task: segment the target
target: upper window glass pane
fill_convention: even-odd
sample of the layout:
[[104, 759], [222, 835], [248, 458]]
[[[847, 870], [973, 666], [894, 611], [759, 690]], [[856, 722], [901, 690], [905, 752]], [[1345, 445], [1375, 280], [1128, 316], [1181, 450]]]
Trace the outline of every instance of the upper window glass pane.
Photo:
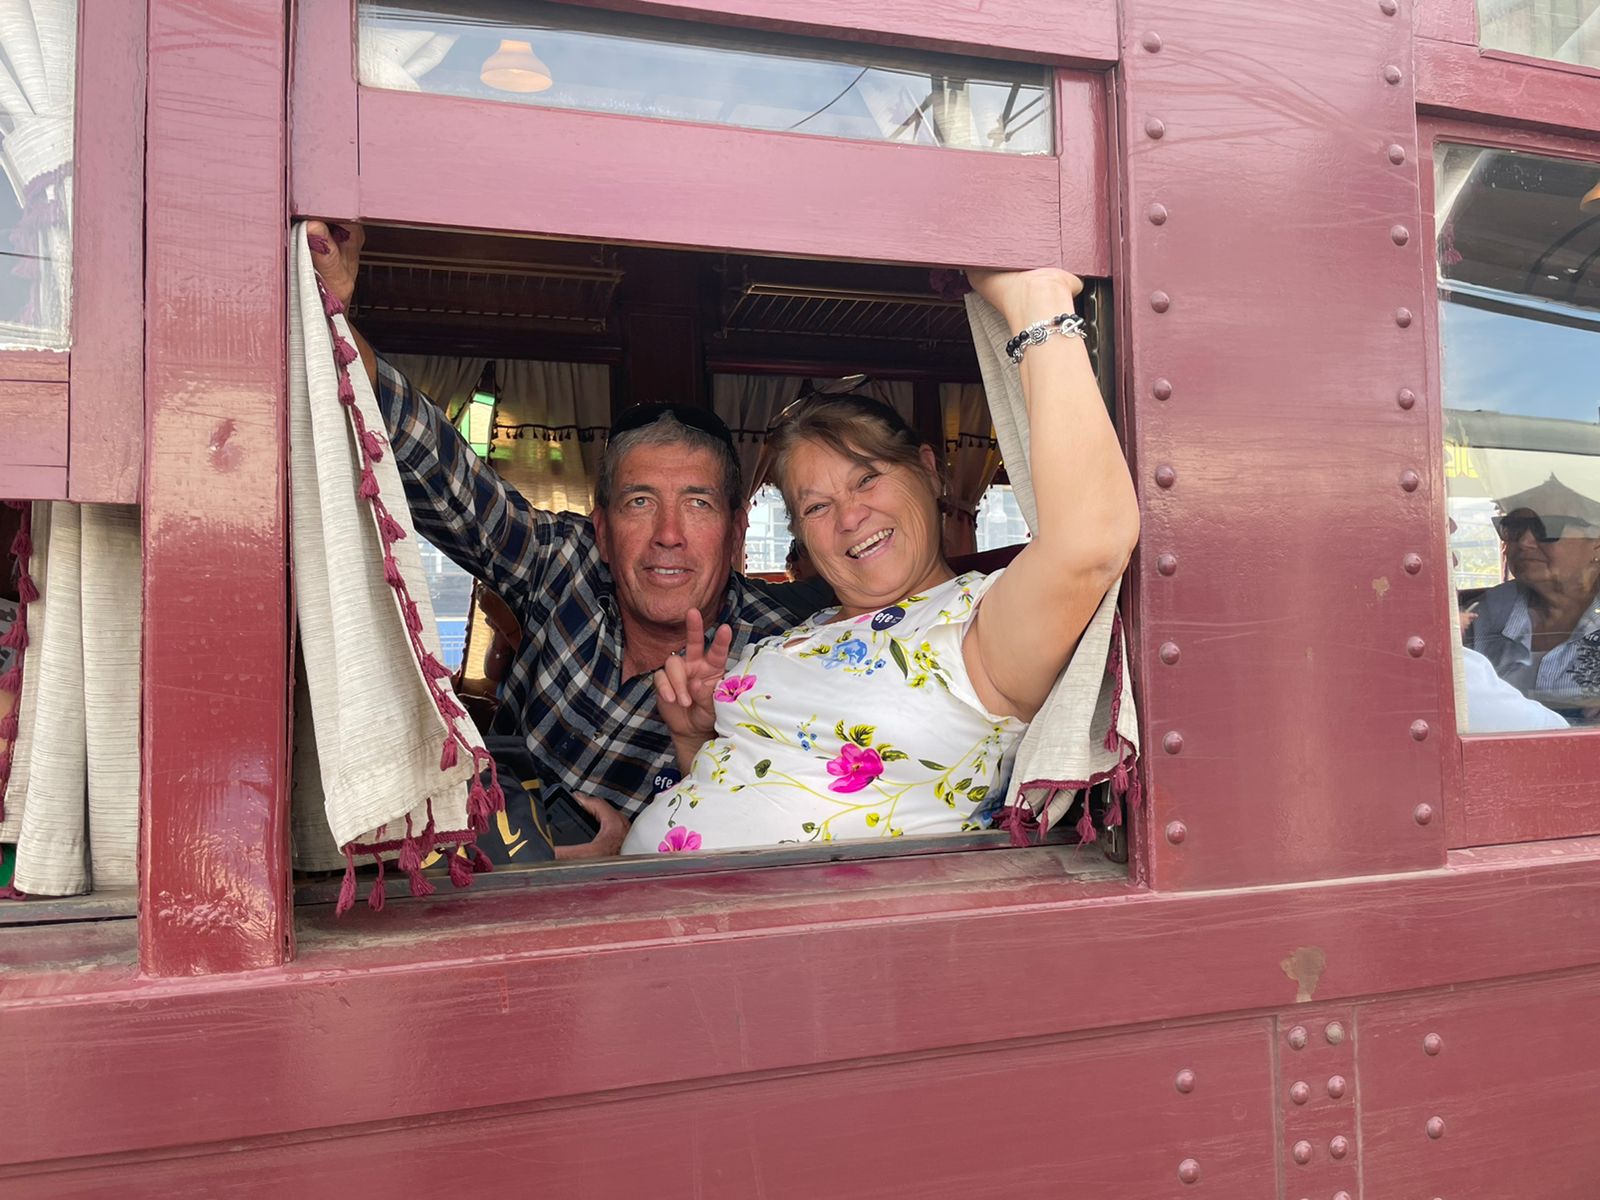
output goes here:
[[8, 186], [0, 186], [0, 280], [0, 349], [30, 348], [61, 349], [68, 347], [71, 303], [71, 251], [75, 81], [78, 0], [34, 0], [6, 5], [0, 12], [0, 160]]
[[838, 44], [560, 5], [485, 0], [469, 5], [446, 5], [440, 0], [363, 0], [360, 9], [360, 79], [366, 86], [437, 93], [533, 105], [848, 138], [1022, 154], [1051, 154], [1053, 147], [1051, 102], [1046, 69], [870, 47], [862, 50]]
[[1481, 42], [1482, 47], [1499, 49], [1531, 56], [1600, 68], [1600, 0], [1477, 0]]
[[1600, 164], [1447, 143], [1436, 149], [1436, 220], [1449, 540], [1461, 618], [1463, 731], [1481, 733], [1559, 728], [1600, 723], [1600, 369]]

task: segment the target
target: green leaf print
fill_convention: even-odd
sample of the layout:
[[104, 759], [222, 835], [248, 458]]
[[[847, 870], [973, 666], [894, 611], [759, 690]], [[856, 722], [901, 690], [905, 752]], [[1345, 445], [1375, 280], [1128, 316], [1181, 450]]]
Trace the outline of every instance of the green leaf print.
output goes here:
[[904, 676], [908, 678], [910, 674], [908, 662], [904, 651], [897, 640], [890, 638], [890, 653], [893, 660]]
[[881, 760], [885, 762], [890, 762], [906, 760], [910, 757], [905, 752], [881, 744], [878, 748]]
[[841, 743], [846, 742], [848, 738], [843, 721], [841, 719], [834, 728], [835, 735]]
[[865, 822], [868, 827], [875, 827], [881, 822], [881, 815], [876, 812], [869, 812], [865, 818]]
[[919, 763], [928, 769], [940, 772], [946, 771], [948, 768], [942, 764], [926, 759], [918, 759]]
[[988, 786], [984, 785], [971, 788], [968, 793], [968, 799], [975, 804], [981, 803], [987, 797], [989, 790]]
[[815, 832], [816, 828], [816, 822], [807, 822], [803, 823], [802, 828], [803, 831], [808, 833]]
[[761, 726], [751, 723], [738, 722], [736, 726], [750, 731], [761, 737], [769, 739], [775, 739], [776, 735], [769, 730]]
[[757, 778], [764, 778], [770, 769], [772, 764], [770, 759], [764, 759], [755, 764], [754, 773]]
[[969, 777], [961, 780], [954, 785], [952, 791], [960, 793], [967, 792], [972, 785], [973, 779]]
[[859, 724], [850, 728], [848, 740], [863, 748], [871, 748], [874, 734], [875, 734], [875, 727], [869, 725]]

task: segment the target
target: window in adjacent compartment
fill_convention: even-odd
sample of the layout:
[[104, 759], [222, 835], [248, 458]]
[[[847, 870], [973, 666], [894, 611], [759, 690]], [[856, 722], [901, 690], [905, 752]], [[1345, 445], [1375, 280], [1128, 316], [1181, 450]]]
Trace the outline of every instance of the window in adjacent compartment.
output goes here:
[[1462, 731], [1472, 733], [1544, 730], [1600, 724], [1600, 373], [1600, 163], [1466, 145], [1440, 144], [1436, 151], [1436, 227], [1449, 540], [1462, 643]]
[[847, 45], [542, 2], [513, 4], [500, 0], [480, 0], [468, 6], [445, 6], [437, 0], [363, 0], [360, 9], [360, 79], [364, 85], [532, 105], [846, 138], [1019, 154], [1051, 154], [1053, 147], [1052, 107], [1046, 68]]
[[0, 166], [10, 187], [0, 187], [0, 323], [0, 349], [64, 349], [69, 345], [76, 56], [78, 0], [30, 0], [7, 6], [0, 18]]
[[1535, 57], [1600, 68], [1600, 0], [1477, 0], [1481, 46]]

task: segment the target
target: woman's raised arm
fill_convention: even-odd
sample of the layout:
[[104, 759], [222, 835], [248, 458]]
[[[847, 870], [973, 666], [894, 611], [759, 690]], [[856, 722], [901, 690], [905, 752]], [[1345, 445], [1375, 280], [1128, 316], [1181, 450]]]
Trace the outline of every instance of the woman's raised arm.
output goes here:
[[[1031, 720], [1047, 697], [1108, 589], [1123, 573], [1139, 534], [1139, 511], [1132, 481], [1092, 369], [1083, 338], [1055, 335], [1026, 349], [1020, 368], [1031, 438], [1030, 467], [1038, 514], [1032, 540], [985, 595], [964, 644], [964, 660], [979, 698], [994, 712]], [[970, 271], [974, 289], [1000, 312], [1013, 333], [1071, 311], [1082, 281], [1063, 270], [1046, 269], [1020, 272]]]

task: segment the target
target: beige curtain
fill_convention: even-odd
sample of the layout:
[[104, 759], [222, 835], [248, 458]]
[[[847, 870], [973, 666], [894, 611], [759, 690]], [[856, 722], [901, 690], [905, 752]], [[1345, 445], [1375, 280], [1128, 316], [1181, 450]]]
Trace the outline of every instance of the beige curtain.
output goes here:
[[386, 29], [372, 21], [362, 20], [359, 31], [359, 79], [364, 86], [397, 90], [420, 91], [422, 77], [434, 69], [458, 40], [458, 35], [437, 33], [425, 30]]
[[16, 254], [16, 272], [36, 281], [27, 309], [0, 322], [0, 346], [65, 349], [70, 342], [72, 184], [78, 0], [2, 0], [0, 10], [0, 164], [23, 210], [7, 248]]
[[976, 512], [984, 493], [994, 479], [1001, 462], [986, 395], [982, 384], [946, 384], [940, 386], [940, 397], [949, 510], [945, 518], [944, 538], [946, 555], [956, 556], [976, 553]]
[[610, 420], [610, 369], [604, 365], [518, 360], [496, 360], [496, 379], [499, 391], [499, 407], [491, 461], [498, 472], [536, 507], [549, 511], [589, 512], [593, 505], [593, 494]]
[[40, 597], [25, 607], [27, 634], [18, 720], [0, 839], [18, 846], [14, 886], [24, 894], [57, 896], [136, 884], [139, 781], [141, 552], [139, 514], [134, 506], [78, 505], [57, 502], [32, 505], [29, 573]]
[[799, 395], [805, 380], [796, 377], [729, 374], [712, 376], [712, 396], [714, 410], [732, 432], [738, 455], [746, 500], [760, 487], [765, 470], [764, 450], [767, 430], [777, 415]]
[[426, 356], [420, 355], [388, 355], [388, 360], [412, 385], [420, 390], [450, 417], [454, 417], [469, 399], [482, 376], [487, 359], [479, 357]]

